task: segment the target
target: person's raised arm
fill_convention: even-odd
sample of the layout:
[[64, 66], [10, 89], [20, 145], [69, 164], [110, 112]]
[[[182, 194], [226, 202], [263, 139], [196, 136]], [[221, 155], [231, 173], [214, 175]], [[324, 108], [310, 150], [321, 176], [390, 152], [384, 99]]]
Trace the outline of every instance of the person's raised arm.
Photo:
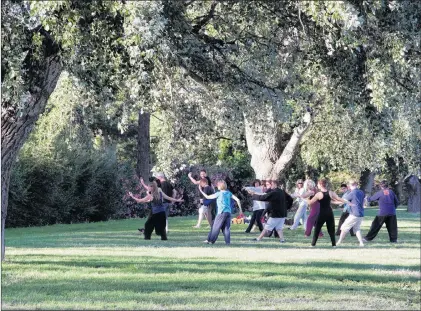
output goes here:
[[241, 203], [238, 197], [234, 195], [232, 195], [232, 197], [236, 202], [239, 208], [240, 212], [240, 214], [243, 214], [241, 206]]
[[143, 177], [140, 177], [140, 181], [142, 186], [146, 189], [148, 189], [148, 187], [145, 183]]
[[206, 199], [213, 199], [217, 198], [217, 194], [214, 194], [208, 195], [202, 191], [201, 187], [199, 186], [198, 188], [199, 190]]
[[161, 193], [163, 198], [172, 202], [182, 202], [185, 201], [181, 198], [182, 199], [176, 199], [168, 196], [160, 189], [159, 188], [160, 193]]
[[196, 185], [199, 185], [200, 183], [201, 182], [196, 180], [192, 177], [192, 173], [190, 171], [188, 175], [188, 176], [192, 183]]
[[309, 199], [306, 200], [308, 205], [310, 205], [323, 198], [323, 194], [320, 192], [318, 192], [311, 200]]
[[134, 197], [132, 193], [130, 192], [128, 192], [128, 195], [138, 203], [143, 203], [150, 202], [151, 200], [151, 195], [148, 194], [148, 195], [141, 199]]

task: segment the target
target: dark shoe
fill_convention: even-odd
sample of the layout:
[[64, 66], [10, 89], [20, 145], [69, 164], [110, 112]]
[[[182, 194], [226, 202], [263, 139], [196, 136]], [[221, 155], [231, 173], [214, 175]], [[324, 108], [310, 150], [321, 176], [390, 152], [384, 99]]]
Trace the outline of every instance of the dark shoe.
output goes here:
[[138, 231], [142, 233], [144, 233], [145, 228], [144, 230], [144, 228], [139, 228]]
[[280, 239], [280, 243], [285, 243], [285, 239], [281, 240]]
[[250, 231], [245, 231], [245, 233], [250, 233]]
[[257, 239], [257, 238], [255, 238], [250, 241], [253, 241], [257, 242], [262, 241]]

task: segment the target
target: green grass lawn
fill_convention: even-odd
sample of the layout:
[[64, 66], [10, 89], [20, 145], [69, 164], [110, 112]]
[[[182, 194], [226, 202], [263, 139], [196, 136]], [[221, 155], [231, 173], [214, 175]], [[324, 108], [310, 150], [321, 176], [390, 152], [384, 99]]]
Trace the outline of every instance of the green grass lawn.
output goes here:
[[[281, 245], [275, 238], [267, 238], [259, 243], [250, 241], [258, 234], [244, 234], [245, 225], [232, 225], [231, 245], [226, 246], [221, 235], [215, 245], [206, 245], [201, 242], [206, 238], [208, 228], [193, 229], [197, 217], [170, 218], [169, 241], [162, 241], [155, 234], [150, 241], [144, 241], [136, 229], [143, 226], [145, 219], [133, 219], [85, 224], [61, 225], [6, 230], [6, 260], [2, 265], [2, 309], [117, 309], [121, 310], [134, 309], [297, 309], [361, 309], [380, 309], [403, 310], [420, 308], [420, 216], [406, 213], [403, 208], [398, 211], [399, 243], [393, 244], [389, 243], [386, 227], [382, 229], [378, 237], [363, 248], [359, 248], [356, 238], [348, 236], [343, 245], [335, 249], [330, 247], [330, 240], [327, 234], [319, 240], [315, 248], [310, 247], [310, 238], [304, 238], [302, 226], [295, 231], [285, 230], [286, 243]], [[376, 209], [367, 209], [362, 231], [366, 233], [376, 213]], [[337, 222], [340, 211], [335, 211]]]

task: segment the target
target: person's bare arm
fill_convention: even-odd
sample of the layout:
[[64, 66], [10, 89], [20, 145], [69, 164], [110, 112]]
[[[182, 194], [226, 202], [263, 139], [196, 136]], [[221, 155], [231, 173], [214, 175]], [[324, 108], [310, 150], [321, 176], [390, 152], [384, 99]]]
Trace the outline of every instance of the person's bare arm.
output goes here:
[[308, 191], [304, 193], [300, 196], [300, 197], [304, 199], [305, 199], [313, 195], [314, 195], [314, 191]]
[[238, 197], [234, 195], [232, 195], [232, 197], [236, 202], [239, 208], [240, 212], [240, 214], [243, 214], [241, 206], [241, 203]]
[[148, 195], [141, 199], [134, 197], [132, 193], [130, 192], [127, 194], [138, 203], [143, 203], [150, 202], [152, 198], [151, 195], [148, 194]]
[[311, 200], [309, 199], [306, 200], [308, 205], [310, 205], [323, 198], [323, 194], [320, 192], [318, 192]]
[[148, 187], [145, 183], [143, 177], [141, 177], [140, 180], [142, 186], [146, 189], [148, 189]]
[[[350, 202], [344, 199], [339, 197], [335, 192], [331, 191], [329, 191], [329, 194], [331, 198], [333, 201], [332, 203], [336, 201], [336, 202], [340, 202], [344, 204], [350, 204]], [[334, 204], [336, 204], [335, 202]]]
[[213, 199], [217, 198], [216, 194], [208, 195], [202, 191], [203, 190], [199, 187], [201, 186], [198, 187], [199, 190], [206, 199]]
[[159, 190], [161, 193], [163, 198], [172, 202], [182, 202], [185, 200], [181, 199], [176, 199], [168, 196], [163, 192], [161, 191], [163, 190]]
[[188, 175], [189, 178], [193, 184], [197, 185], [201, 182], [196, 180], [192, 177], [192, 175], [191, 171]]

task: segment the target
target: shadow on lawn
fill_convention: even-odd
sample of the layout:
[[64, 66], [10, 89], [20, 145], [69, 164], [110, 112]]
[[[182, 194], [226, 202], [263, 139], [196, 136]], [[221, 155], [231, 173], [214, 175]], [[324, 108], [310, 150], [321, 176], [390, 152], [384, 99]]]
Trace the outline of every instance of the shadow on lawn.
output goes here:
[[[228, 261], [202, 259], [188, 260], [184, 259], [164, 260], [160, 257], [142, 256], [135, 260], [114, 260], [110, 257], [99, 258], [95, 259], [77, 258], [70, 256], [63, 257], [63, 260], [48, 260], [51, 256], [44, 255], [47, 260], [13, 260], [11, 263], [26, 266], [36, 265], [41, 270], [69, 270], [75, 268], [102, 269], [102, 272], [107, 272], [107, 269], [117, 269], [122, 272], [139, 272], [143, 274], [170, 274], [182, 272], [193, 273], [209, 273], [216, 272], [224, 274], [250, 274], [256, 276], [276, 276], [286, 275], [290, 276], [310, 278], [316, 277], [316, 279], [330, 277], [335, 278], [340, 281], [345, 280], [373, 280], [373, 276], [378, 282], [395, 282], [402, 281], [403, 278], [413, 281], [420, 280], [420, 268], [418, 264], [405, 266], [399, 265], [370, 264], [354, 263], [334, 261], [310, 261], [298, 263], [294, 262], [290, 263], [267, 263], [267, 267], [257, 266], [250, 266], [248, 262]], [[388, 271], [396, 274], [376, 275], [369, 273], [374, 271]], [[403, 275], [406, 271], [406, 274], [415, 273], [415, 275]], [[288, 272], [277, 272], [273, 270], [286, 271]]]

